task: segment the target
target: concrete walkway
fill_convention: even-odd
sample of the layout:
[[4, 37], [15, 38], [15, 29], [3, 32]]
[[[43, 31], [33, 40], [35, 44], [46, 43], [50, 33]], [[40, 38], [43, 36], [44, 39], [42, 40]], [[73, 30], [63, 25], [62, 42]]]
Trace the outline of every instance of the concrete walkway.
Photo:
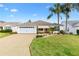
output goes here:
[[35, 36], [35, 34], [14, 34], [7, 37], [1, 38], [0, 39], [0, 56], [30, 56], [29, 45], [30, 45], [32, 41]]

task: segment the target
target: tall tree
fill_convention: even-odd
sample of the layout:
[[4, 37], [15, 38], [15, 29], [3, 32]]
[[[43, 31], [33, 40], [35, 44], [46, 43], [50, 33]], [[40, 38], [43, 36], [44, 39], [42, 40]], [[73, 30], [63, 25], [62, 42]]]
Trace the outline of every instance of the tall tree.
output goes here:
[[58, 23], [58, 32], [60, 29], [60, 23], [59, 25], [60, 18], [60, 14], [62, 10], [61, 9], [61, 4], [60, 3], [56, 3], [55, 5], [54, 3], [54, 6], [49, 8], [50, 13], [51, 12], [49, 16], [46, 18], [49, 19], [54, 15], [52, 14], [56, 14], [57, 15]]
[[62, 12], [65, 16], [66, 17], [65, 26], [65, 32], [69, 31], [68, 30], [67, 26], [69, 15], [70, 11], [71, 13], [72, 8], [72, 4], [70, 3], [64, 3], [62, 6]]

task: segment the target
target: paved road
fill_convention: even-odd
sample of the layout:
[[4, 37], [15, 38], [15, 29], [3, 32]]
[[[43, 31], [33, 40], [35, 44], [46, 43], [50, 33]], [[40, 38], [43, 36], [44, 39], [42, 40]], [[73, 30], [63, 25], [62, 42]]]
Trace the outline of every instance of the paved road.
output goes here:
[[0, 39], [0, 56], [29, 56], [30, 55], [29, 46], [35, 36], [35, 34], [14, 34], [7, 37], [1, 38]]

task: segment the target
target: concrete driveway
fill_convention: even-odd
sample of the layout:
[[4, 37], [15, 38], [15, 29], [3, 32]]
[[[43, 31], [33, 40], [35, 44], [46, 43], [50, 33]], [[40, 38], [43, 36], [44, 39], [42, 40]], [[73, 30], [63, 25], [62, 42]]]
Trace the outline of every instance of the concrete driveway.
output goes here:
[[1, 38], [0, 39], [0, 57], [1, 55], [4, 56], [29, 56], [30, 55], [29, 46], [31, 43], [33, 39], [33, 37], [34, 39], [36, 35], [34, 34], [14, 34], [7, 37]]

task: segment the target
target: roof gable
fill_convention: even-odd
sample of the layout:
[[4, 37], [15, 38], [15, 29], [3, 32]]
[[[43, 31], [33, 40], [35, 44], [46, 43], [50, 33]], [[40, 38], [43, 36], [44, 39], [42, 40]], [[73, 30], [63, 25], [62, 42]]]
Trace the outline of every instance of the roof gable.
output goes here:
[[27, 27], [40, 26], [52, 26], [52, 23], [46, 22], [47, 21], [37, 20], [39, 21], [31, 22], [27, 22], [20, 25], [18, 26], [23, 27]]

